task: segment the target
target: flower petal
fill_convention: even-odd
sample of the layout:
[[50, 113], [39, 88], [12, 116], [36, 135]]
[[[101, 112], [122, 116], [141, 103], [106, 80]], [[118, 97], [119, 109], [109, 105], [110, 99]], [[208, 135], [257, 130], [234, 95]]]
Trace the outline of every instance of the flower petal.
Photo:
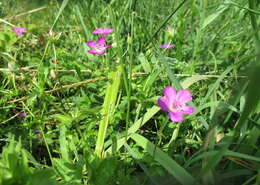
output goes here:
[[18, 116], [21, 118], [23, 118], [27, 116], [27, 114], [23, 112], [19, 112], [21, 113], [18, 113]]
[[171, 87], [172, 86], [168, 86], [164, 88], [164, 96], [169, 100], [174, 100], [176, 96], [176, 92], [175, 88]]
[[89, 41], [85, 44], [89, 45], [87, 46], [93, 49], [96, 48], [97, 48], [96, 42], [94, 41]]
[[105, 47], [106, 45], [106, 41], [104, 37], [99, 37], [97, 43], [99, 46]]
[[160, 97], [157, 102], [161, 108], [162, 110], [169, 111], [168, 106], [167, 99], [163, 98], [165, 97]]
[[166, 44], [161, 44], [160, 47], [168, 49], [176, 47], [174, 45]]
[[191, 106], [182, 106], [182, 108], [181, 112], [185, 114], [193, 114], [191, 113], [195, 112], [195, 108]]
[[95, 34], [99, 34], [103, 32], [102, 28], [97, 28], [91, 33]]
[[170, 118], [172, 122], [182, 122], [184, 118], [183, 117], [182, 113], [180, 112], [169, 112], [169, 118]]
[[26, 33], [27, 31], [25, 27], [21, 27], [20, 30], [21, 32]]
[[13, 27], [12, 30], [12, 32], [16, 33], [16, 35], [20, 37], [20, 36], [24, 35], [22, 34], [27, 32], [25, 27]]
[[103, 55], [105, 54], [105, 50], [100, 51], [94, 50], [88, 50], [88, 53], [92, 54]]
[[181, 90], [179, 91], [178, 92], [176, 97], [177, 101], [181, 104], [184, 104], [192, 100], [192, 96], [189, 90]]
[[113, 30], [112, 28], [97, 28], [91, 33], [95, 34], [99, 34], [106, 35], [114, 31]]

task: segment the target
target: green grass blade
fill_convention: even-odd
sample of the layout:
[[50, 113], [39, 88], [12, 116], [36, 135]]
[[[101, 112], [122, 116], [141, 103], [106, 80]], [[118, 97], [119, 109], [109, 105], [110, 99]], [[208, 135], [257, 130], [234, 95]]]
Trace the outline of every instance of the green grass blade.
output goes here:
[[206, 28], [210, 23], [211, 23], [226, 10], [229, 6], [228, 4], [223, 4], [216, 10], [217, 11], [207, 17], [204, 21], [201, 28], [202, 29]]
[[185, 4], [186, 0], [183, 0], [175, 10], [166, 18], [154, 33], [149, 40], [145, 46], [147, 46], [159, 32], [165, 25], [176, 12]]
[[227, 68], [220, 76], [216, 81], [209, 89], [206, 95], [201, 102], [201, 104], [205, 104], [206, 101], [207, 103], [207, 100], [212, 94], [219, 86], [220, 84], [228, 73], [234, 69], [238, 67], [238, 65], [236, 64], [234, 65], [232, 65], [228, 67]]
[[12, 24], [5, 20], [0, 18], [0, 22], [4, 23], [11, 26], [16, 26]]
[[244, 9], [252, 13], [260, 15], [260, 11], [256, 11], [256, 10], [245, 7], [233, 1], [229, 1], [230, 4], [238, 7], [242, 9]]
[[108, 82], [108, 84], [104, 102], [103, 104], [102, 113], [103, 118], [102, 119], [99, 126], [98, 137], [97, 139], [95, 151], [98, 156], [101, 157], [102, 155], [105, 137], [106, 135], [107, 127], [113, 115], [114, 110], [117, 97], [121, 80], [122, 69], [121, 66], [119, 66], [116, 72], [112, 72], [111, 75], [112, 83], [110, 82]]
[[[260, 34], [259, 29], [257, 23], [257, 15], [253, 14], [255, 13], [249, 12], [252, 26], [254, 30], [254, 36], [256, 43], [256, 48], [258, 56], [259, 59], [260, 51], [260, 39], [259, 36], [260, 38], [259, 34], [260, 36], [259, 32]], [[257, 8], [257, 1], [253, 0], [249, 0], [249, 8], [253, 10]]]
[[52, 31], [55, 26], [61, 14], [67, 5], [69, 1], [70, 0], [63, 0], [62, 4], [57, 15], [51, 28]]
[[176, 162], [172, 159], [165, 153], [144, 137], [138, 134], [132, 134], [130, 137], [140, 146], [147, 151], [150, 155], [154, 157], [154, 159], [158, 162], [183, 185], [191, 185], [196, 183], [196, 182], [195, 178], [191, 175], [183, 168]]
[[80, 22], [84, 32], [86, 38], [88, 34], [88, 31], [84, 22], [83, 17], [78, 6], [78, 4], [75, 9], [76, 9], [75, 12], [76, 10], [76, 14]]
[[258, 157], [253, 156], [237, 152], [233, 152], [233, 151], [232, 151], [229, 150], [225, 151], [224, 155], [230, 156], [234, 157], [241, 158], [249, 160], [251, 160], [255, 161], [260, 162], [260, 158]]

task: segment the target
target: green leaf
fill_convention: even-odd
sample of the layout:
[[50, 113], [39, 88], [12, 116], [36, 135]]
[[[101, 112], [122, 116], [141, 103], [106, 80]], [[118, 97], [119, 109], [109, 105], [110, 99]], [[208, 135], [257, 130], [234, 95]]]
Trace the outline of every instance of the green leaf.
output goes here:
[[83, 175], [82, 170], [83, 172], [84, 161], [77, 161], [73, 163], [71, 162], [69, 162], [63, 159], [59, 159], [55, 158], [53, 160], [53, 164], [56, 170], [56, 171], [61, 177], [65, 182], [73, 184], [80, 184]]
[[197, 82], [201, 80], [204, 80], [208, 78], [206, 75], [195, 75], [187, 78], [183, 81], [182, 82], [182, 86], [187, 87], [188, 87]]
[[149, 63], [143, 53], [141, 53], [138, 57], [139, 61], [140, 61], [143, 68], [146, 73], [151, 73], [151, 67]]
[[55, 114], [54, 113], [53, 118], [58, 119], [61, 123], [61, 125], [64, 125], [69, 126], [73, 120], [73, 118], [71, 116], [67, 115], [57, 114]]
[[58, 185], [58, 184], [55, 180], [55, 178], [54, 180], [55, 175], [54, 171], [51, 169], [44, 169], [42, 170], [36, 170], [30, 177], [27, 183], [25, 184], [28, 185], [48, 185], [46, 184], [51, 185]]
[[202, 24], [201, 30], [202, 29], [206, 28], [210, 23], [211, 23], [226, 10], [229, 6], [228, 4], [221, 4], [223, 5], [218, 6], [220, 7], [216, 10], [217, 11], [207, 17]]

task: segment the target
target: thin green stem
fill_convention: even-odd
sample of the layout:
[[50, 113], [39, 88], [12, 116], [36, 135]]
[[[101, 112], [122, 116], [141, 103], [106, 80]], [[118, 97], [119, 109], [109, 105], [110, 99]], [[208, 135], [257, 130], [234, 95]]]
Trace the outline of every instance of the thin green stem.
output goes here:
[[43, 138], [44, 142], [46, 146], [47, 151], [51, 161], [51, 162], [53, 166], [53, 161], [51, 153], [48, 145], [46, 139], [44, 132], [42, 128], [43, 127], [40, 127]]
[[[130, 124], [130, 113], [131, 103], [131, 99], [132, 83], [131, 85], [132, 81], [132, 72], [133, 56], [134, 52], [133, 51], [133, 45], [131, 41], [130, 44], [130, 52], [129, 67], [128, 80], [129, 78], [128, 82], [128, 86], [127, 101], [128, 99], [127, 107], [126, 124], [126, 134], [125, 136], [127, 142], [128, 129]], [[134, 24], [133, 26], [134, 20], [134, 13], [132, 13], [131, 20], [131, 34], [129, 40], [130, 38], [132, 42], [134, 38]]]
[[149, 45], [150, 43], [154, 38], [160, 31], [170, 19], [184, 4], [187, 0], [183, 0], [175, 10], [168, 16], [158, 28], [151, 37], [145, 45], [145, 47]]

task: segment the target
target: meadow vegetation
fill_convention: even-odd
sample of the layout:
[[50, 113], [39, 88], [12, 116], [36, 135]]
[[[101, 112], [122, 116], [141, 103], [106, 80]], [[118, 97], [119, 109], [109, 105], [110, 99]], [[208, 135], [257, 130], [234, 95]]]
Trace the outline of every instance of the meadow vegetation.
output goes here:
[[[258, 0], [100, 0], [5, 0], [0, 2], [0, 185], [52, 185], [65, 184], [78, 185], [82, 184], [99, 185], [169, 185], [180, 184], [184, 185], [199, 184], [256, 185], [260, 184], [260, 36], [260, 4]], [[91, 33], [97, 28], [112, 28], [111, 33], [102, 36]], [[178, 92], [176, 96], [173, 87]]]

